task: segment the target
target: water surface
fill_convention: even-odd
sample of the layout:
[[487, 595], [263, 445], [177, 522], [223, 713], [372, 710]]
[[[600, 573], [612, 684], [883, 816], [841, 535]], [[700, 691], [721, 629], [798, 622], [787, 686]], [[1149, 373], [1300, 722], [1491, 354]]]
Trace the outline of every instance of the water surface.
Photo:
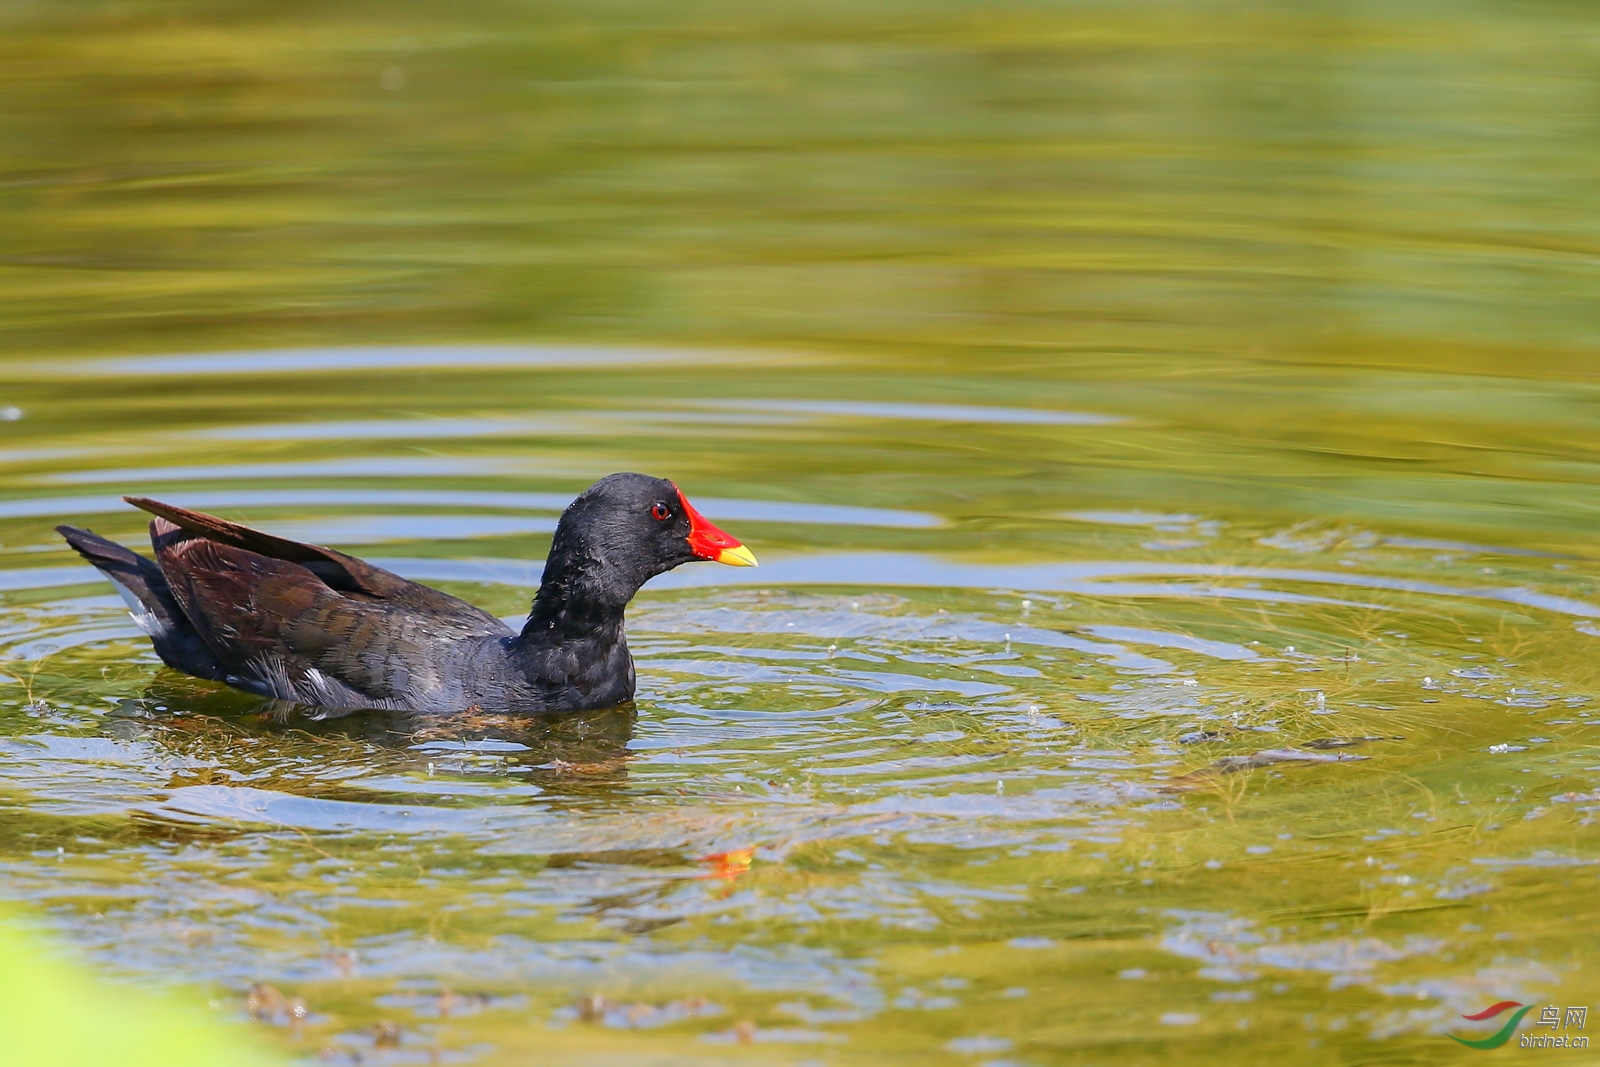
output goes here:
[[[1242, 1062], [1444, 1062], [1490, 1026], [1460, 1020], [1494, 1002], [1596, 1004], [1600, 685], [1600, 423], [1593, 109], [1600, 38], [1583, 5], [851, 5], [334, 4], [312, 9], [119, 1], [86, 8], [15, 5], [0, 15], [0, 256], [0, 672], [0, 891], [98, 969], [124, 982], [180, 985], [308, 1062], [1137, 1064], [1230, 1056]], [[52, 534], [65, 520], [136, 545], [144, 523], [118, 496], [144, 493], [361, 554], [514, 619], [526, 610], [559, 508], [597, 476], [626, 468], [667, 475], [762, 557], [758, 571], [691, 566], [651, 583], [629, 615], [641, 682], [636, 705], [544, 724], [312, 716], [162, 671], [115, 595]]]

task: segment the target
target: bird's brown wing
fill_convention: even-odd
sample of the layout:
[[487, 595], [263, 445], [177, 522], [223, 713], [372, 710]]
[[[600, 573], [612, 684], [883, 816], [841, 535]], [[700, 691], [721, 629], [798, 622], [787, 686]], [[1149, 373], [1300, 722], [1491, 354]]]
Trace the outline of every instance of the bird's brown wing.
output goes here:
[[326, 706], [407, 708], [426, 706], [461, 687], [465, 656], [474, 639], [509, 636], [513, 632], [499, 619], [464, 602], [343, 553], [283, 539], [206, 515], [146, 500], [131, 501], [158, 516], [150, 523], [157, 564], [179, 606], [202, 640], [215, 652], [230, 685], [283, 699]]
[[159, 533], [154, 522], [150, 531], [159, 557], [163, 538], [183, 541], [198, 539], [251, 552], [264, 558], [296, 564], [313, 575], [327, 588], [351, 598], [383, 601], [408, 612], [437, 619], [446, 630], [500, 636], [512, 632], [500, 619], [457, 598], [407, 579], [360, 559], [334, 550], [282, 538], [199, 512], [140, 497], [124, 497], [127, 502], [169, 522], [176, 530]]
[[153, 523], [158, 541], [157, 561], [186, 617], [223, 666], [223, 680], [244, 689], [281, 699], [337, 706], [370, 706], [383, 704], [394, 694], [380, 671], [365, 671], [342, 677], [323, 669], [318, 662], [337, 644], [359, 640], [381, 619], [382, 609], [374, 601], [349, 598], [333, 590], [302, 565], [274, 559], [247, 550], [189, 535], [159, 517]]

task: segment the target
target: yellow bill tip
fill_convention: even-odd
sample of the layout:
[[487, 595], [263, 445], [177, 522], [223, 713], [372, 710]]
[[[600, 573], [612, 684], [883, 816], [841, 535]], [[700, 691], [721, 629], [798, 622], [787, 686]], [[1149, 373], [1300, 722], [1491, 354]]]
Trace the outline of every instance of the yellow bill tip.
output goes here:
[[715, 561], [719, 563], [734, 566], [746, 566], [753, 567], [758, 566], [758, 562], [754, 554], [746, 546], [740, 545], [735, 547], [724, 549], [716, 556]]

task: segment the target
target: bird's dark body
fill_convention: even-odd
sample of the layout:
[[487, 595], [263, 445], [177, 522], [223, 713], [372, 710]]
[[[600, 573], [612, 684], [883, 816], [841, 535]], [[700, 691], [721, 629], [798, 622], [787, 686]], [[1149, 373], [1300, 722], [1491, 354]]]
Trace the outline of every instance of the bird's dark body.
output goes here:
[[451, 714], [470, 708], [505, 714], [552, 714], [610, 706], [632, 698], [636, 679], [623, 627], [625, 606], [645, 580], [700, 557], [686, 539], [701, 527], [739, 546], [698, 518], [671, 482], [630, 473], [605, 478], [578, 497], [562, 516], [531, 613], [521, 632], [468, 603], [337, 551], [290, 541], [196, 512], [133, 497], [130, 502], [150, 512], [154, 561], [83, 529], [59, 527], [67, 541], [117, 585], [163, 662], [178, 670], [265, 696], [317, 706]]

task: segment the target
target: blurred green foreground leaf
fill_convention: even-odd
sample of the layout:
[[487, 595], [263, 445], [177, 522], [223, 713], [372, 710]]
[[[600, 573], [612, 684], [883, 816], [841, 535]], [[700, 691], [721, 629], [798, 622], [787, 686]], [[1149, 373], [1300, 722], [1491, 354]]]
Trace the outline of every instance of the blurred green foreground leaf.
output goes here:
[[0, 1034], [4, 1034], [4, 1061], [13, 1067], [109, 1067], [216, 1065], [256, 1067], [280, 1062], [237, 1034], [205, 1017], [202, 1012], [170, 996], [110, 984], [92, 978], [87, 971], [64, 961], [50, 945], [9, 921], [0, 921]]

